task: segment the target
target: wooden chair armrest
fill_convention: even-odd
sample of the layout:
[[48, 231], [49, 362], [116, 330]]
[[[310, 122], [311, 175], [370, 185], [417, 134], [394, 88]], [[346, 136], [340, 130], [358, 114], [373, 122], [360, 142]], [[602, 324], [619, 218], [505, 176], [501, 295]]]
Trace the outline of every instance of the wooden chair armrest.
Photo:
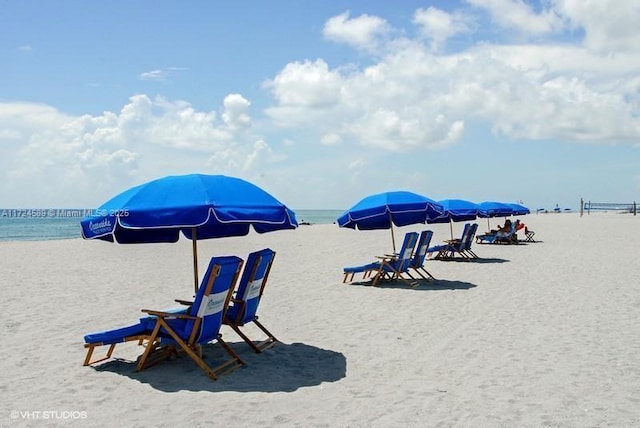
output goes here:
[[141, 311], [150, 315], [151, 315], [164, 318], [174, 318], [189, 319], [193, 319], [195, 320], [197, 318], [186, 314], [174, 313], [167, 312], [155, 310], [146, 309], [142, 309]]
[[174, 301], [180, 304], [188, 306], [194, 304], [192, 303], [194, 302], [185, 300], [179, 299], [174, 299]]

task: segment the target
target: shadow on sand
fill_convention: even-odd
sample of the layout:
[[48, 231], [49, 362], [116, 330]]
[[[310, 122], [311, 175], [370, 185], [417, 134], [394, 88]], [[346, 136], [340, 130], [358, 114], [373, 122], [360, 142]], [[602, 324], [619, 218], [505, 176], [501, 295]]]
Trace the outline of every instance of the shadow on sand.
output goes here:
[[374, 288], [399, 289], [403, 289], [419, 291], [455, 290], [466, 290], [476, 287], [475, 284], [462, 281], [455, 281], [440, 279], [433, 280], [418, 280], [416, 286], [410, 286], [400, 280], [383, 280], [374, 287], [372, 286], [370, 281], [353, 282], [347, 285], [360, 286], [364, 286]]
[[[334, 382], [346, 377], [346, 357], [341, 353], [301, 343], [284, 344], [279, 343], [262, 353], [256, 354], [251, 351], [244, 342], [228, 343], [247, 365], [222, 376], [216, 381], [212, 380], [186, 355], [159, 364], [139, 372], [136, 371], [136, 361], [115, 359], [94, 367], [97, 372], [112, 372], [132, 379], [148, 385], [155, 389], [166, 392], [175, 392], [184, 390], [217, 392], [222, 391], [251, 392], [292, 392], [302, 387], [315, 386], [325, 382]], [[212, 368], [229, 357], [218, 344], [209, 344], [204, 347], [205, 360]]]
[[458, 257], [453, 258], [447, 258], [433, 259], [429, 261], [433, 261], [452, 262], [477, 263], [503, 263], [511, 261], [506, 259], [500, 258], [483, 258], [485, 257], [471, 259]]

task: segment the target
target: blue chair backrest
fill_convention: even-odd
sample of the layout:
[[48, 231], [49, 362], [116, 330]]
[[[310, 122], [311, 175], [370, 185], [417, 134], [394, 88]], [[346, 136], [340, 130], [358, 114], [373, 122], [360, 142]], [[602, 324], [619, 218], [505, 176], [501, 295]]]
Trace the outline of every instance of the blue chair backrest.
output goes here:
[[240, 303], [234, 301], [234, 305], [241, 304], [240, 311], [236, 316], [235, 322], [242, 324], [249, 322], [255, 318], [259, 303], [276, 253], [272, 250], [267, 248], [250, 254], [249, 255], [234, 298], [241, 301]]
[[422, 267], [433, 235], [433, 232], [429, 230], [426, 230], [421, 233], [413, 257], [411, 260], [411, 266], [417, 268]]
[[[224, 314], [227, 308], [243, 262], [239, 257], [233, 256], [212, 257], [207, 270], [189, 312], [190, 316], [201, 318], [195, 342], [200, 343], [210, 341], [217, 338], [223, 320]], [[188, 340], [192, 335], [196, 320], [188, 320], [181, 332], [177, 332], [183, 339]]]
[[478, 228], [478, 225], [479, 224], [475, 223], [471, 225], [468, 235], [468, 239], [463, 248], [467, 250], [471, 248], [474, 238]]
[[453, 250], [459, 251], [463, 250], [466, 246], [470, 236], [471, 223], [466, 223], [465, 225], [459, 242], [457, 242], [453, 245], [451, 246], [455, 249]]
[[408, 269], [411, 262], [411, 258], [418, 239], [418, 232], [408, 232], [405, 236], [402, 248], [401, 248], [398, 259], [393, 263], [395, 269], [400, 272], [406, 272]]

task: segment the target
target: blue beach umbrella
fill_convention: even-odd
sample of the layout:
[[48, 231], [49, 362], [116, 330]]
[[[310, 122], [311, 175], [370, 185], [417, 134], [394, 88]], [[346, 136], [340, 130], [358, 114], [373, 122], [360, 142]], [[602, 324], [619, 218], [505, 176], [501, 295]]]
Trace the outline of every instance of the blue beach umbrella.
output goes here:
[[444, 207], [444, 214], [428, 221], [428, 223], [449, 223], [451, 231], [451, 239], [453, 239], [453, 228], [452, 223], [456, 222], [476, 220], [479, 208], [478, 205], [471, 201], [458, 199], [445, 199], [437, 202]]
[[496, 217], [506, 217], [512, 215], [514, 211], [513, 207], [505, 203], [498, 202], [494, 201], [486, 201], [478, 204], [479, 207], [478, 216], [483, 218], [487, 218], [488, 231], [490, 229], [489, 218]]
[[441, 216], [444, 212], [444, 208], [438, 202], [424, 196], [408, 191], [391, 191], [371, 195], [366, 197], [344, 212], [337, 220], [339, 227], [344, 227], [362, 230], [391, 229], [393, 250], [395, 253], [395, 238], [393, 232], [393, 225], [402, 226], [421, 223], [425, 223], [429, 220]]
[[492, 201], [486, 201], [478, 204], [479, 209], [478, 214], [479, 217], [487, 218], [496, 217], [506, 217], [512, 215], [514, 210], [511, 206], [505, 203], [498, 202]]
[[513, 203], [509, 203], [506, 205], [509, 205], [512, 209], [512, 215], [525, 215], [530, 214], [530, 210], [526, 207], [520, 204]]
[[197, 239], [204, 239], [247, 235], [252, 227], [258, 234], [284, 229], [293, 229], [298, 227], [294, 212], [261, 188], [242, 179], [220, 175], [191, 174], [187, 175], [163, 177], [126, 190], [103, 204], [91, 215], [81, 220], [83, 239], [97, 239], [121, 243], [144, 243], [177, 242], [181, 234], [192, 241], [194, 262], [194, 284], [197, 291], [198, 285], [197, 258]]

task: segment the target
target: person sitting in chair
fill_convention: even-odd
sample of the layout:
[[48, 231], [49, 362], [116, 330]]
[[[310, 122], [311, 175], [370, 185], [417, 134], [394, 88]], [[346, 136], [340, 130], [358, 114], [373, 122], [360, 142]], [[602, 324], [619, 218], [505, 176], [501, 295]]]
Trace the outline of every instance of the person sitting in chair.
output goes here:
[[510, 233], [512, 228], [512, 224], [510, 219], [506, 219], [505, 224], [497, 230], [497, 234], [506, 234]]
[[508, 218], [505, 222], [504, 226], [499, 229], [496, 234], [496, 239], [501, 240], [513, 240], [517, 240], [517, 237], [515, 233], [515, 228], [518, 224], [518, 220], [512, 225], [511, 221]]

